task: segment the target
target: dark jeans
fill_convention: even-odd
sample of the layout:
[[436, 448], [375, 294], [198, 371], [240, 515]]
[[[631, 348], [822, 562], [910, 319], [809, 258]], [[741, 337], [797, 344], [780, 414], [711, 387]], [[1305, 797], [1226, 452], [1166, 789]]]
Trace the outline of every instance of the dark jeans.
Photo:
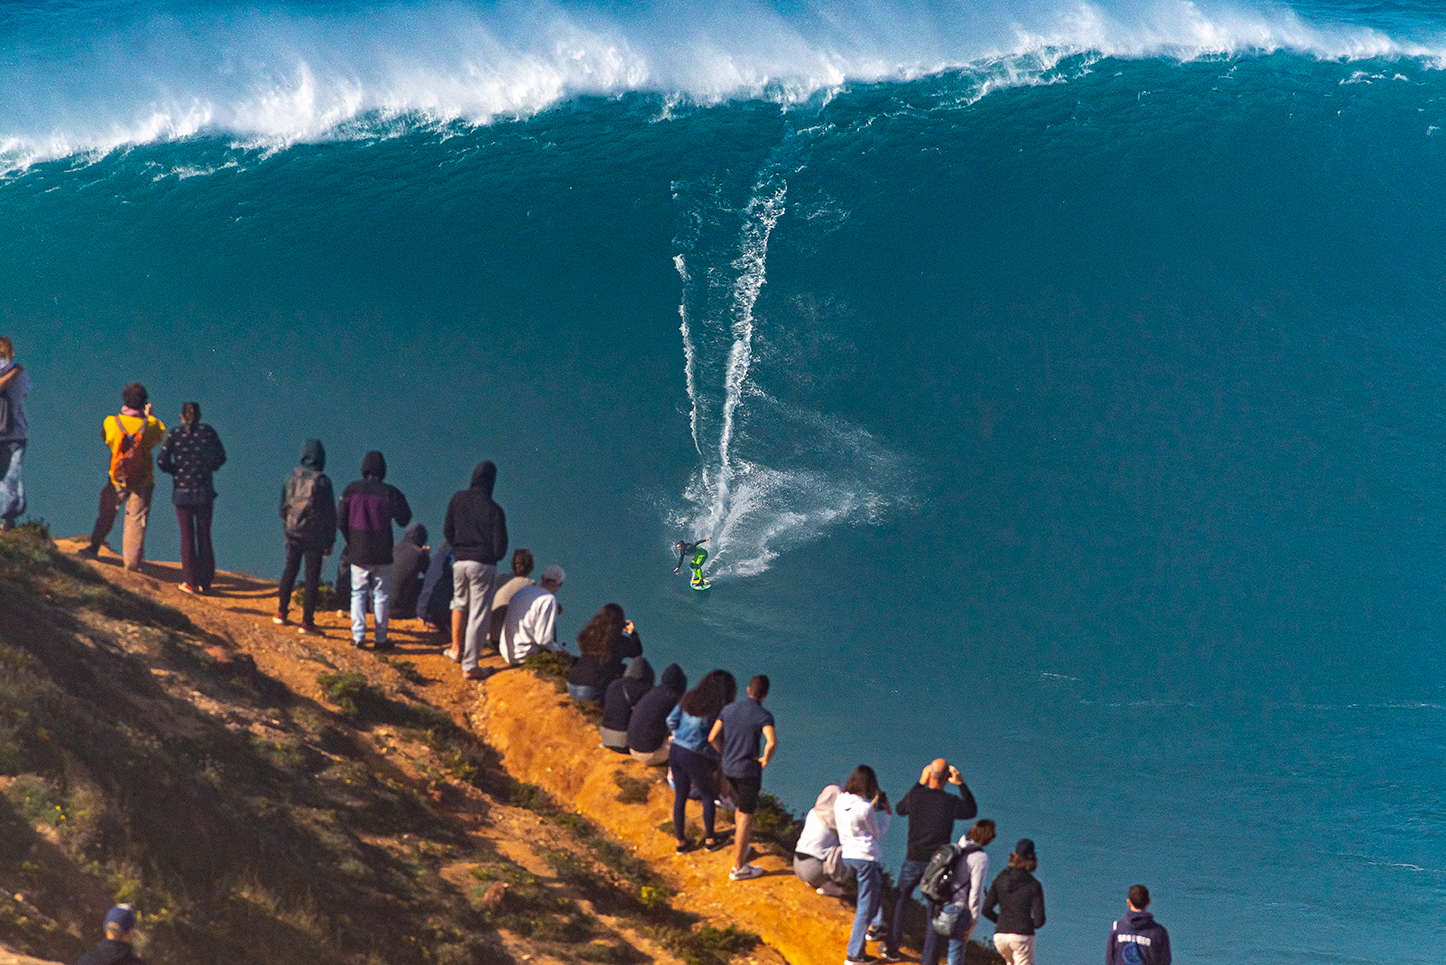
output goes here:
[[675, 796], [673, 815], [675, 835], [679, 842], [686, 841], [686, 804], [693, 786], [697, 786], [701, 794], [705, 838], [713, 839], [717, 790], [716, 777], [717, 764], [705, 756], [673, 743], [669, 753], [669, 765], [674, 784]]
[[[904, 860], [901, 865], [898, 882], [898, 891], [889, 938], [889, 948], [895, 952], [899, 949], [905, 926], [909, 902], [927, 867], [927, 862]], [[926, 920], [923, 945], [921, 952], [921, 965], [937, 965], [939, 950], [938, 936]]]
[[287, 540], [286, 545], [286, 561], [279, 584], [278, 613], [284, 616], [288, 613], [296, 577], [304, 559], [305, 565], [302, 623], [313, 623], [317, 601], [323, 558], [323, 550], [302, 547]]
[[208, 502], [194, 506], [174, 506], [180, 531], [180, 546], [185, 582], [195, 589], [209, 592], [215, 573], [215, 563], [211, 535], [213, 503]]

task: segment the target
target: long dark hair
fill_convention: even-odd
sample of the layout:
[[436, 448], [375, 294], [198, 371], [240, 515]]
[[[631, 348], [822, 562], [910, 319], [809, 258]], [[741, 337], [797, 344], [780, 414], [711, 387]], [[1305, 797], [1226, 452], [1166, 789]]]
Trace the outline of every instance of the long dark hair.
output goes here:
[[193, 401], [183, 402], [181, 410], [182, 429], [188, 434], [194, 431], [201, 419], [201, 410], [199, 404]]
[[866, 800], [872, 800], [878, 796], [880, 790], [876, 775], [873, 769], [867, 765], [860, 764], [854, 771], [843, 789], [844, 793], [854, 794]]
[[680, 701], [680, 706], [684, 713], [697, 718], [710, 719], [716, 718], [721, 709], [736, 698], [737, 688], [736, 680], [730, 672], [720, 669], [714, 669], [707, 674], [696, 687], [684, 694]]
[[607, 603], [601, 609], [578, 634], [577, 640], [581, 656], [604, 662], [610, 659], [614, 642], [622, 633], [626, 620], [623, 609], [617, 603]]

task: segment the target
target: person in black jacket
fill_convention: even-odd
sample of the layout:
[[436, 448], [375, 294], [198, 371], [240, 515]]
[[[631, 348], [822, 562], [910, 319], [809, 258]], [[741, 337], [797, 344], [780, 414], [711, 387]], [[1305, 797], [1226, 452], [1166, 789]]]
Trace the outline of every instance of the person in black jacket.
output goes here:
[[415, 615], [423, 583], [430, 565], [430, 549], [427, 545], [428, 532], [424, 524], [413, 522], [404, 532], [394, 550], [392, 608], [404, 618], [409, 618]]
[[321, 440], [309, 439], [304, 442], [298, 466], [283, 486], [280, 504], [280, 516], [283, 521], [286, 558], [279, 585], [278, 611], [273, 621], [281, 625], [289, 624], [288, 613], [295, 581], [304, 560], [305, 568], [301, 634], [321, 635], [314, 621], [323, 557], [330, 556], [334, 548], [337, 529], [336, 500], [332, 483], [325, 473], [326, 453]]
[[[496, 465], [485, 459], [474, 468], [468, 488], [455, 493], [449, 503], [444, 524], [444, 535], [454, 554], [452, 618], [453, 651], [460, 653], [463, 675], [468, 680], [480, 680], [486, 676], [478, 665], [481, 647], [491, 623], [491, 609], [496, 580], [496, 563], [506, 555], [508, 541], [505, 514], [492, 497], [496, 476]], [[462, 633], [464, 611], [466, 615], [465, 642]]]
[[671, 663], [663, 670], [659, 683], [646, 693], [635, 705], [627, 728], [627, 744], [632, 757], [647, 766], [659, 766], [668, 763], [671, 737], [667, 724], [667, 718], [687, 690], [687, 679], [681, 667]]
[[106, 939], [84, 954], [78, 961], [77, 965], [144, 965], [143, 960], [135, 956], [132, 943], [137, 922], [137, 915], [129, 904], [118, 904], [110, 909], [105, 920]]
[[642, 646], [632, 621], [626, 618], [619, 604], [607, 603], [580, 632], [577, 639], [581, 656], [573, 665], [567, 679], [567, 690], [574, 699], [591, 702], [601, 700], [608, 685], [623, 675], [626, 670], [624, 660], [641, 656]]
[[371, 450], [362, 461], [362, 479], [349, 484], [343, 492], [338, 509], [338, 527], [346, 541], [350, 565], [352, 634], [353, 646], [360, 647], [365, 637], [367, 593], [371, 593], [375, 618], [376, 650], [392, 649], [387, 637], [389, 617], [393, 547], [392, 522], [405, 527], [411, 520], [411, 510], [404, 495], [395, 487], [385, 483], [386, 463], [382, 453]]
[[1009, 865], [994, 880], [984, 898], [983, 915], [996, 923], [994, 942], [1006, 965], [1034, 965], [1036, 930], [1045, 926], [1045, 910], [1042, 886], [1031, 874], [1038, 867], [1034, 841], [1025, 837], [1019, 840], [1009, 859]]
[[182, 426], [170, 429], [157, 455], [157, 468], [174, 477], [172, 500], [179, 526], [182, 568], [186, 580], [179, 585], [183, 592], [203, 594], [208, 593], [216, 570], [211, 534], [212, 511], [216, 493], [212, 484], [212, 474], [224, 465], [227, 455], [213, 427], [200, 422], [201, 410], [197, 402], [185, 402], [181, 411]]
[[[910, 899], [935, 851], [953, 839], [953, 822], [974, 818], [977, 814], [977, 804], [958, 769], [943, 759], [936, 759], [925, 768], [918, 783], [908, 790], [896, 804], [895, 813], [908, 818], [907, 852], [899, 874], [898, 891], [886, 947], [893, 953], [898, 955]], [[927, 962], [936, 961], [938, 937], [932, 929], [926, 929], [920, 961]], [[948, 784], [959, 788], [958, 794], [948, 793]]]
[[604, 692], [604, 702], [600, 728], [600, 738], [603, 746], [619, 754], [628, 754], [628, 728], [635, 706], [654, 684], [654, 672], [646, 658], [638, 657], [631, 662], [623, 677], [610, 683]]

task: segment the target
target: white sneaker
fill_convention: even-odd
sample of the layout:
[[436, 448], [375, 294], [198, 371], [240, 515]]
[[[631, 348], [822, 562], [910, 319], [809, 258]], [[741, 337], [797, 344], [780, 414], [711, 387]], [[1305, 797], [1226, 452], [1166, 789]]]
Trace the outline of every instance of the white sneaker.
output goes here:
[[747, 880], [761, 876], [764, 872], [762, 868], [751, 864], [746, 864], [740, 868], [732, 869], [729, 874], [730, 880], [737, 881]]
[[822, 886], [816, 889], [816, 893], [822, 896], [829, 897], [841, 897], [846, 894], [845, 890], [839, 885], [831, 881], [826, 881]]

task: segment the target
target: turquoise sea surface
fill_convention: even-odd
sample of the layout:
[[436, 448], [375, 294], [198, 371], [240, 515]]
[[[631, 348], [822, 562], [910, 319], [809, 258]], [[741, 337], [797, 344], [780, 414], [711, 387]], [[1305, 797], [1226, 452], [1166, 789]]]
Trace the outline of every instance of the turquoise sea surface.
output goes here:
[[[282, 566], [277, 494], [307, 436], [324, 439], [339, 488], [375, 447], [438, 544], [445, 503], [481, 458], [495, 459], [514, 544], [567, 568], [565, 638], [608, 600], [625, 607], [655, 664], [770, 674], [782, 748], [764, 783], [798, 811], [864, 761], [897, 799], [935, 755], [957, 762], [1001, 838], [990, 850], [997, 870], [1017, 837], [1036, 839], [1049, 912], [1040, 962], [1098, 961], [1129, 884], [1148, 883], [1181, 963], [1438, 963], [1446, 873], [1443, 441], [1446, 425], [1446, 22], [1428, 3], [907, 0], [748, 3], [35, 1], [0, 8], [0, 325], [33, 378], [26, 477], [32, 511], [62, 536], [88, 531], [107, 460], [99, 429], [127, 381], [142, 380], [168, 423], [193, 399], [228, 446], [215, 522], [219, 566], [274, 577]], [[673, 576], [673, 541], [712, 535], [707, 595]], [[178, 555], [163, 481], [148, 545], [154, 559]], [[903, 828], [889, 838], [889, 867], [902, 858]]]

